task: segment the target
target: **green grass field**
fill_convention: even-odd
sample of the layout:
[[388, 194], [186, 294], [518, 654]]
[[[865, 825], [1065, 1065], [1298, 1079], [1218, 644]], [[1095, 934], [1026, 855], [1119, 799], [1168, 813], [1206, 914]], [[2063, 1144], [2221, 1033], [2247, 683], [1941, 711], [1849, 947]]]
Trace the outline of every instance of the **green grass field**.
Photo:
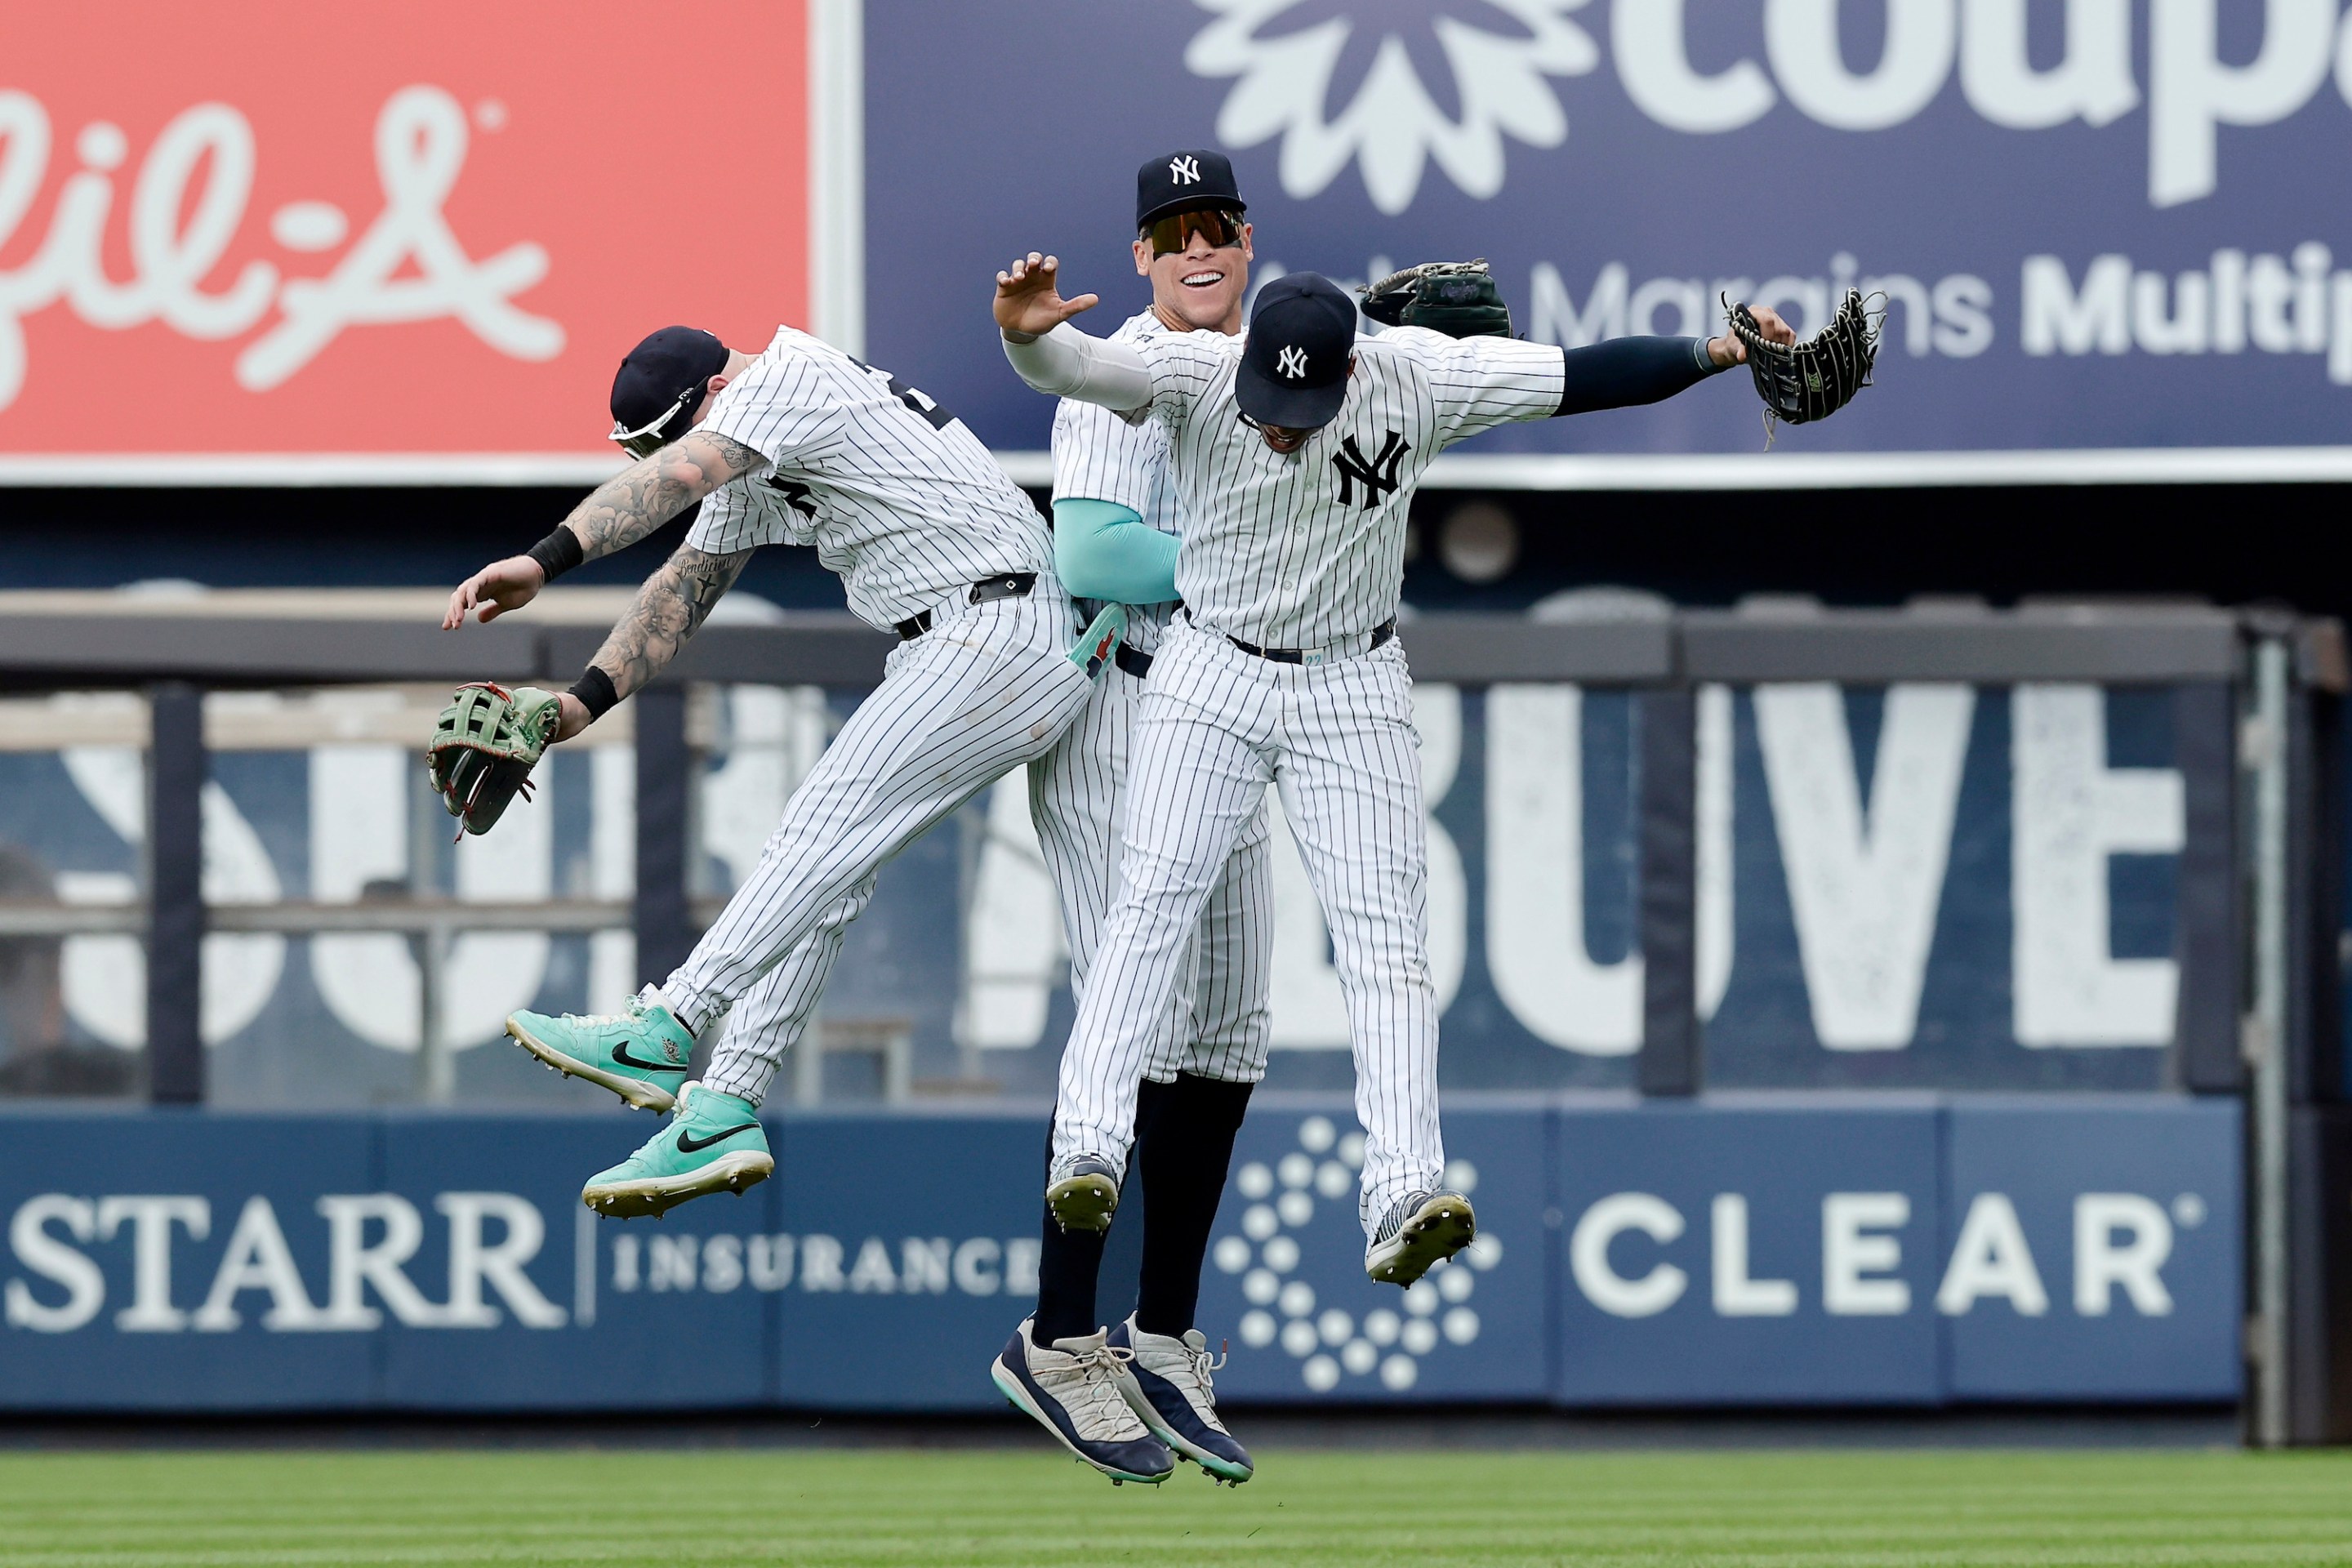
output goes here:
[[1257, 1480], [1237, 1490], [1214, 1489], [1187, 1466], [1164, 1488], [1112, 1487], [1039, 1452], [583, 1448], [559, 1451], [89, 1453], [0, 1456], [0, 1563], [16, 1568], [94, 1564], [1722, 1564], [1726, 1565], [2352, 1563], [2352, 1455], [2205, 1452], [1779, 1451], [1600, 1453], [1268, 1453]]

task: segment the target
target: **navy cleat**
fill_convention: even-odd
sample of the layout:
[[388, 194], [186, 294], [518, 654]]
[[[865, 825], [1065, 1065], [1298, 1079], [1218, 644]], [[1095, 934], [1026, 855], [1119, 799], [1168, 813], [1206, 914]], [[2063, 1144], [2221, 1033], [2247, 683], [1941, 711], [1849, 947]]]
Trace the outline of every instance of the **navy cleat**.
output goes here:
[[1038, 1348], [1031, 1342], [1031, 1322], [1025, 1319], [991, 1368], [992, 1380], [1013, 1405], [1034, 1418], [1079, 1459], [1118, 1482], [1130, 1480], [1157, 1485], [1173, 1470], [1176, 1461], [1170, 1448], [1146, 1428], [1118, 1387], [1117, 1373], [1121, 1364], [1132, 1359], [1132, 1351], [1109, 1347], [1105, 1333], [1055, 1340], [1050, 1348]]
[[1234, 1484], [1248, 1481], [1254, 1473], [1253, 1460], [1217, 1415], [1211, 1373], [1223, 1364], [1223, 1357], [1211, 1357], [1199, 1330], [1188, 1330], [1181, 1338], [1153, 1334], [1137, 1329], [1132, 1316], [1108, 1331], [1107, 1346], [1131, 1352], [1117, 1372], [1120, 1390], [1131, 1409], [1151, 1432], [1181, 1457], [1191, 1459], [1214, 1479]]

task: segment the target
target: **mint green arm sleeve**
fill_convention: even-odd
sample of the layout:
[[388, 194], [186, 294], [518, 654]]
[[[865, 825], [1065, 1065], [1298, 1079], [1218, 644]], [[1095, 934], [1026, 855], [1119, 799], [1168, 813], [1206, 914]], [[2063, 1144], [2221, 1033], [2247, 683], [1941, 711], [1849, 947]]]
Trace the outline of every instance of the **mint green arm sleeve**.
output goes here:
[[1180, 545], [1177, 538], [1144, 524], [1136, 511], [1121, 504], [1089, 499], [1066, 499], [1054, 501], [1056, 570], [1066, 590], [1075, 596], [1133, 605], [1162, 604], [1178, 598], [1174, 576]]

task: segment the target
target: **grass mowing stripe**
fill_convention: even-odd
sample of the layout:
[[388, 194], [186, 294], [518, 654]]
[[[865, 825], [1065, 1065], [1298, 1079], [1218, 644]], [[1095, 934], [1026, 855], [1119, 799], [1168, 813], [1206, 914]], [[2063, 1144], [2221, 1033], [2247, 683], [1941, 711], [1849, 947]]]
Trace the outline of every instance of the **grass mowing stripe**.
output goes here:
[[[1260, 1479], [1240, 1491], [1209, 1489], [1188, 1469], [1165, 1489], [1112, 1489], [1041, 1453], [658, 1451], [89, 1454], [0, 1457], [0, 1557], [26, 1568], [309, 1568], [320, 1563], [633, 1565], [687, 1548], [698, 1568], [787, 1563], [828, 1565], [1223, 1563], [1519, 1565], [1852, 1568], [2352, 1563], [2352, 1464], [2336, 1456], [2214, 1453], [1328, 1453], [1265, 1455]], [[650, 1496], [626, 1487], [640, 1471], [659, 1478]]]

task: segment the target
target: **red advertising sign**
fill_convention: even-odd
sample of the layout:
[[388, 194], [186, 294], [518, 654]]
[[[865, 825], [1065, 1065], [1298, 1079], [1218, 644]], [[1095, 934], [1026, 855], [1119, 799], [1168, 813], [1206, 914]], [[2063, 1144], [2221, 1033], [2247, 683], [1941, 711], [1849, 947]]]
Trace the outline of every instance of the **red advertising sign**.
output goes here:
[[686, 10], [602, 0], [243, 1], [217, 7], [84, 0], [73, 5], [13, 7], [0, 59], [0, 458], [36, 454], [600, 454], [612, 372], [629, 345], [657, 325], [688, 321], [756, 350], [781, 321], [806, 325], [809, 293], [809, 111], [806, 8], [801, 0], [710, 0]]

